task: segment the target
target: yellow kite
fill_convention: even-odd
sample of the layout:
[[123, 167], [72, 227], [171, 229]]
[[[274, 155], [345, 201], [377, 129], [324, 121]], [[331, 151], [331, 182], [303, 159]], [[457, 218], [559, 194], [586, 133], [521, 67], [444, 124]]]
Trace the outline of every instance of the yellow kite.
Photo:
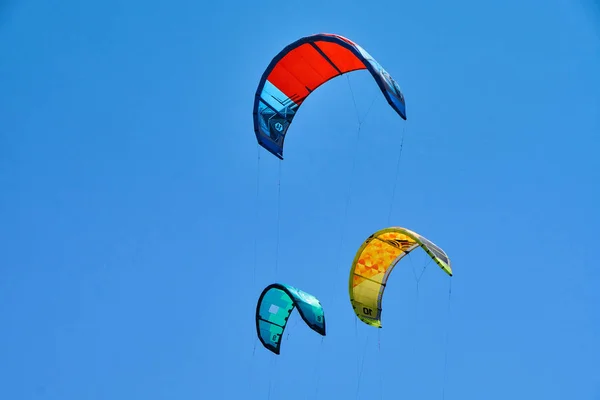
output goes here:
[[419, 246], [450, 276], [452, 275], [450, 260], [444, 251], [426, 238], [410, 230], [400, 227], [390, 227], [378, 231], [367, 238], [358, 251], [352, 263], [349, 280], [349, 294], [351, 303], [356, 314], [366, 324], [376, 327], [381, 328], [381, 307], [382, 297], [389, 274], [397, 263], [407, 254]]

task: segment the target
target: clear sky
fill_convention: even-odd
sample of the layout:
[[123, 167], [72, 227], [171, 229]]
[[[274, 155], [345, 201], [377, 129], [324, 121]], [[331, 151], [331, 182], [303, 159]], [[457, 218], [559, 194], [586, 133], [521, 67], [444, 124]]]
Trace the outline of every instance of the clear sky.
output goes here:
[[[600, 399], [600, 270], [595, 256], [600, 220], [600, 6], [591, 1], [548, 0], [371, 2], [307, 1], [302, 2], [106, 1], [99, 2], [11, 0], [0, 3], [0, 236], [0, 398], [8, 400], [303, 399]], [[267, 64], [285, 45], [303, 36], [320, 32], [340, 33], [362, 45], [395, 77], [406, 97], [408, 121], [401, 120], [388, 104], [366, 70], [334, 79], [309, 96], [289, 129], [282, 163], [257, 145], [252, 124], [253, 93]], [[373, 232], [393, 224], [419, 232], [446, 250], [456, 273], [451, 279], [431, 263], [416, 282], [427, 261], [423, 251], [401, 262], [390, 277], [383, 303], [382, 330], [356, 322], [347, 294], [348, 269], [358, 247]], [[318, 297], [326, 311], [327, 337], [316, 335], [294, 312], [277, 357], [257, 341], [253, 314], [260, 291], [271, 282], [289, 283]], [[403, 131], [404, 141], [398, 180], [395, 173]], [[364, 121], [359, 132], [353, 98]]]

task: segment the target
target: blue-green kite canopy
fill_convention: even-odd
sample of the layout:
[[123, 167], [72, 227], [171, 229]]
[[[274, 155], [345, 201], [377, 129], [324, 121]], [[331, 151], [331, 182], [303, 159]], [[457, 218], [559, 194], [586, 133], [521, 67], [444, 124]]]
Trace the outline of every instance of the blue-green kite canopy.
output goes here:
[[291, 313], [296, 306], [300, 315], [307, 325], [312, 329], [324, 337], [326, 333], [324, 311], [318, 299], [311, 295], [301, 290], [285, 284], [274, 283], [266, 287], [261, 294], [258, 300], [256, 311], [256, 326], [257, 334], [262, 344], [268, 349], [276, 354], [280, 354], [281, 339]]

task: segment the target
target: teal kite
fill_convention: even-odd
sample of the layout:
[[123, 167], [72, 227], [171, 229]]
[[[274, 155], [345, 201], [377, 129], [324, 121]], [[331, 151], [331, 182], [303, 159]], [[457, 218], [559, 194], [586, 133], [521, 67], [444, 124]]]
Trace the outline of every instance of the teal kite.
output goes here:
[[301, 290], [285, 284], [274, 283], [266, 287], [259, 297], [256, 309], [256, 326], [257, 334], [262, 344], [268, 349], [276, 354], [280, 354], [281, 339], [291, 313], [296, 306], [300, 315], [306, 324], [312, 329], [323, 336], [326, 336], [325, 319], [323, 309], [318, 299], [311, 295]]

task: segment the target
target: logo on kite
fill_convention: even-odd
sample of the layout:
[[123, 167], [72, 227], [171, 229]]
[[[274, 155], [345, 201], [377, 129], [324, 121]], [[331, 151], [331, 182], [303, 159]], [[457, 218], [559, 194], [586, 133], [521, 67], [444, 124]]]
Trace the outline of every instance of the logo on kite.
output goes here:
[[271, 139], [276, 143], [282, 143], [283, 137], [285, 135], [286, 125], [287, 125], [285, 120], [281, 118], [271, 118], [269, 122], [269, 134]]

